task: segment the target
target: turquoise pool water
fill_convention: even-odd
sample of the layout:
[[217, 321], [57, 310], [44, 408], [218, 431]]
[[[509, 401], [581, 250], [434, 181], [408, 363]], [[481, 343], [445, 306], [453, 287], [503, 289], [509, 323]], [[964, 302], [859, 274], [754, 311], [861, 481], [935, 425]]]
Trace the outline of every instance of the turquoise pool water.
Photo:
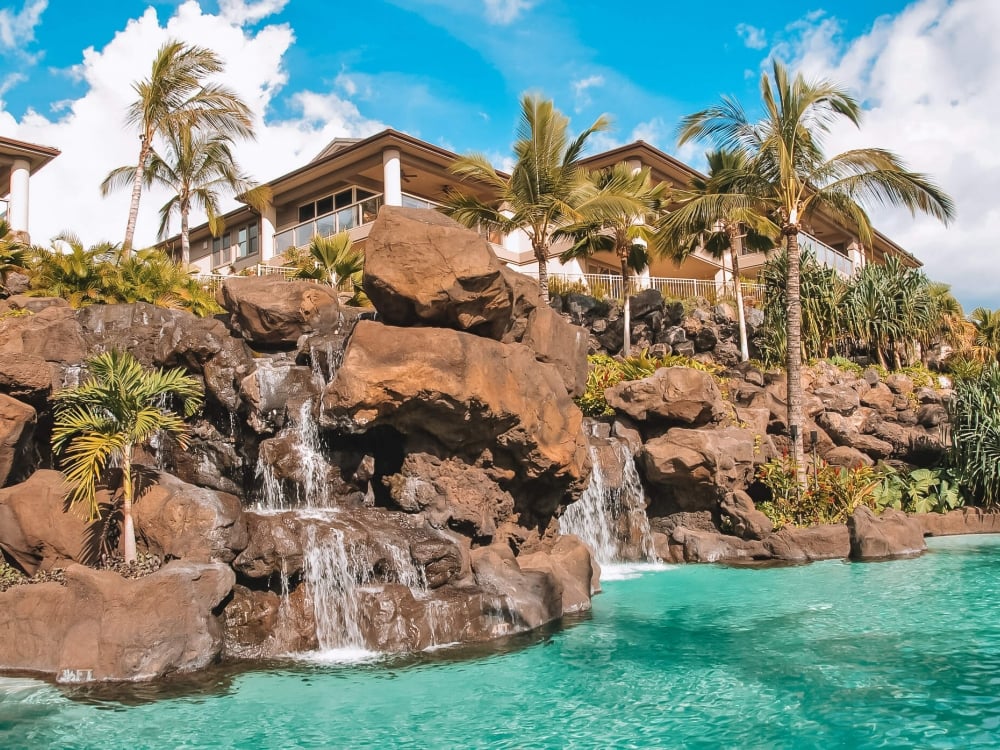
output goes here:
[[916, 560], [866, 564], [828, 562], [792, 568], [744, 569], [709, 566], [674, 567], [607, 584], [590, 617], [558, 630], [478, 652], [444, 651], [411, 660], [348, 666], [281, 664], [266, 670], [222, 670], [167, 686], [71, 690], [29, 680], [0, 680], [0, 748], [605, 748], [945, 748], [1000, 747], [1000, 536], [933, 540], [931, 552]]

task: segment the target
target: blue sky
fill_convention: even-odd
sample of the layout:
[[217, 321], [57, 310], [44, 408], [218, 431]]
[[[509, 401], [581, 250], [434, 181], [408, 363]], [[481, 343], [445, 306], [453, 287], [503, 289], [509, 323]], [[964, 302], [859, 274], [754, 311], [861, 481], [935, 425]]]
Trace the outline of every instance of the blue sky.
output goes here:
[[[255, 177], [268, 180], [305, 162], [335, 135], [365, 135], [389, 125], [459, 152], [484, 151], [498, 164], [508, 156], [521, 93], [532, 90], [552, 98], [580, 129], [602, 113], [611, 114], [615, 128], [594, 144], [605, 148], [640, 137], [698, 166], [703, 146], [676, 150], [674, 131], [679, 118], [730, 93], [752, 106], [761, 69], [773, 54], [812, 74], [829, 76], [851, 88], [870, 111], [863, 132], [835, 134], [830, 148], [860, 144], [888, 146], [900, 152], [915, 168], [932, 173], [958, 200], [960, 219], [951, 229], [892, 213], [875, 213], [880, 227], [926, 261], [930, 276], [952, 283], [964, 303], [1000, 306], [1000, 261], [990, 248], [1000, 224], [988, 196], [1000, 188], [1000, 158], [986, 157], [1000, 112], [1000, 57], [991, 41], [1000, 35], [1000, 3], [990, 0], [822, 0], [808, 3], [699, 3], [544, 0], [364, 0], [352, 2], [309, 2], [305, 0], [236, 0], [171, 2], [16, 0], [0, 10], [0, 134], [57, 146], [64, 154], [33, 180], [31, 222], [36, 242], [70, 228], [90, 243], [120, 235], [127, 195], [100, 199], [96, 187], [108, 169], [134, 160], [135, 138], [120, 127], [131, 81], [145, 75], [154, 50], [170, 35], [214, 47], [228, 62], [226, 78], [260, 113], [258, 142], [240, 148], [238, 155]], [[159, 198], [154, 194], [143, 200], [139, 240], [152, 241]]]

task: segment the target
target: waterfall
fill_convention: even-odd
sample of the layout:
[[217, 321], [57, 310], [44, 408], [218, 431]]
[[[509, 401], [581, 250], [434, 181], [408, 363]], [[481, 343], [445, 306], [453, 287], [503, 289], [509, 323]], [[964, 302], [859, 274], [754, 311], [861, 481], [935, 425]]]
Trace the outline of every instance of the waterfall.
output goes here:
[[631, 452], [625, 444], [615, 441], [612, 446], [623, 468], [620, 482], [609, 481], [596, 448], [591, 445], [590, 452], [593, 468], [589, 484], [578, 500], [570, 505], [560, 519], [560, 531], [564, 534], [574, 534], [590, 545], [598, 562], [602, 565], [624, 562], [630, 557], [649, 562], [657, 561], [648, 520], [645, 510], [645, 498], [640, 478]]
[[256, 473], [261, 491], [257, 509], [267, 511], [286, 510], [296, 506], [310, 509], [330, 507], [330, 501], [327, 472], [328, 466], [323, 455], [323, 448], [317, 424], [312, 411], [312, 400], [302, 402], [295, 420], [287, 430], [294, 445], [300, 470], [299, 475], [301, 481], [296, 483], [295, 498], [286, 498], [282, 483], [277, 477], [272, 466], [264, 460], [263, 453], [258, 458]]
[[347, 550], [343, 533], [335, 528], [327, 528], [321, 538], [315, 526], [307, 526], [307, 542], [304, 552], [304, 579], [313, 609], [316, 626], [316, 633], [320, 651], [342, 655], [356, 655], [365, 651], [365, 643], [359, 623], [358, 575], [360, 566], [352, 560]]

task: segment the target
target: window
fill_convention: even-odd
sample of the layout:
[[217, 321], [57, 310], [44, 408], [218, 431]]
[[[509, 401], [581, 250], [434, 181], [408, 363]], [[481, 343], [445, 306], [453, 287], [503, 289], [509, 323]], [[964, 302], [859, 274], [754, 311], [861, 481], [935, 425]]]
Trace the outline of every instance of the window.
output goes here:
[[237, 258], [242, 259], [257, 254], [259, 245], [258, 228], [257, 223], [252, 223], [240, 228], [237, 232]]
[[[303, 223], [327, 215], [371, 198], [378, 194], [359, 188], [351, 187], [300, 206], [298, 210], [298, 222]], [[351, 222], [352, 227], [356, 222]]]
[[228, 231], [221, 236], [212, 239], [212, 266], [215, 268], [225, 265], [231, 262], [231, 234]]

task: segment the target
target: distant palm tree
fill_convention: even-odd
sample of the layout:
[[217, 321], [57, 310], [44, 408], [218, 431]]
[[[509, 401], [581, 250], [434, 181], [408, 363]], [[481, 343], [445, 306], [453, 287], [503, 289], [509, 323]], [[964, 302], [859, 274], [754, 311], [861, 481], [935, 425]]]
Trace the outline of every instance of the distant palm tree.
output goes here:
[[973, 342], [980, 354], [980, 358], [986, 361], [1000, 359], [1000, 310], [993, 310], [983, 307], [977, 307], [971, 313], [970, 320], [975, 330]]
[[131, 167], [134, 178], [124, 181], [116, 175], [121, 168], [115, 170], [101, 183], [102, 196], [117, 187], [131, 183], [132, 192], [127, 225], [121, 251], [123, 258], [131, 252], [145, 170], [154, 146], [154, 139], [168, 130], [182, 126], [199, 127], [223, 136], [249, 138], [253, 136], [251, 113], [248, 106], [231, 90], [218, 84], [206, 82], [206, 78], [224, 71], [222, 60], [211, 49], [170, 40], [160, 48], [154, 59], [149, 77], [132, 84], [137, 96], [128, 109], [126, 123], [139, 129], [140, 147], [137, 163]]
[[728, 254], [731, 259], [736, 301], [741, 359], [747, 362], [749, 353], [739, 263], [740, 253], [744, 250], [765, 252], [774, 248], [780, 229], [768, 218], [770, 186], [748, 168], [748, 158], [741, 152], [722, 149], [708, 152], [706, 156], [709, 167], [708, 179], [698, 176], [691, 179], [686, 189], [676, 190], [675, 199], [680, 203], [663, 219], [663, 230], [670, 239], [667, 243], [675, 260], [679, 262], [700, 248], [721, 260]]
[[561, 255], [560, 260], [564, 262], [573, 258], [589, 257], [598, 252], [609, 252], [616, 255], [620, 265], [623, 283], [624, 322], [623, 355], [630, 356], [630, 310], [628, 300], [631, 289], [631, 271], [642, 272], [648, 265], [650, 256], [665, 253], [656, 225], [665, 209], [665, 202], [669, 187], [664, 183], [652, 184], [649, 167], [635, 169], [624, 161], [605, 169], [595, 171], [588, 176], [591, 188], [582, 192], [582, 199], [576, 210], [579, 219], [554, 230], [552, 239], [569, 238], [574, 244]]
[[[230, 193], [240, 195], [241, 200], [259, 211], [263, 209], [270, 198], [270, 189], [255, 184], [250, 178], [242, 173], [232, 153], [232, 140], [227, 136], [198, 131], [186, 124], [168, 129], [165, 135], [166, 146], [163, 150], [152, 149], [142, 175], [145, 186], [162, 185], [175, 193], [160, 210], [159, 239], [165, 239], [169, 234], [171, 218], [176, 213], [180, 218], [181, 262], [185, 265], [191, 263], [189, 217], [192, 208], [199, 208], [206, 213], [210, 232], [218, 237], [225, 228], [219, 204], [223, 194]], [[112, 171], [105, 180], [109, 185], [128, 184], [135, 179], [137, 171], [127, 166]]]
[[97, 487], [110, 466], [121, 468], [124, 556], [127, 563], [136, 560], [136, 547], [132, 507], [135, 499], [132, 461], [135, 448], [144, 444], [161, 431], [172, 433], [182, 447], [186, 447], [187, 428], [182, 417], [166, 405], [172, 397], [179, 398], [184, 417], [192, 416], [201, 406], [203, 398], [200, 383], [179, 368], [168, 370], [147, 370], [130, 353], [111, 350], [87, 360], [88, 379], [78, 387], [58, 392], [54, 397], [55, 413], [52, 440], [53, 452], [62, 455], [68, 482], [72, 488], [69, 497], [72, 504], [86, 503], [91, 519], [99, 518]]
[[520, 230], [528, 236], [537, 262], [539, 283], [544, 298], [548, 299], [548, 278], [547, 263], [552, 233], [557, 227], [579, 220], [576, 210], [587, 182], [579, 163], [587, 138], [594, 133], [607, 129], [609, 122], [603, 115], [572, 141], [568, 132], [569, 120], [555, 108], [552, 101], [526, 94], [521, 101], [522, 110], [514, 148], [515, 163], [509, 179], [499, 175], [484, 154], [472, 154], [459, 158], [451, 167], [452, 171], [464, 179], [475, 181], [493, 189], [495, 200], [487, 202], [461, 192], [452, 192], [445, 202], [445, 212], [465, 226], [508, 234]]
[[800, 486], [806, 486], [806, 465], [803, 447], [803, 407], [798, 235], [812, 212], [822, 209], [856, 230], [862, 243], [870, 246], [873, 234], [871, 222], [860, 202], [905, 206], [913, 212], [919, 210], [946, 222], [954, 217], [953, 201], [927, 177], [907, 170], [898, 156], [889, 151], [875, 148], [853, 149], [827, 159], [822, 148], [823, 137], [841, 119], [860, 127], [861, 113], [860, 104], [841, 87], [825, 80], [807, 82], [801, 74], [791, 77], [783, 64], [775, 60], [772, 75], [762, 74], [760, 85], [764, 117], [760, 122], [751, 121], [739, 102], [725, 96], [720, 104], [682, 118], [679, 143], [707, 137], [720, 148], [744, 153], [752, 170], [771, 185], [771, 205], [786, 242], [788, 268], [787, 287], [787, 380], [788, 422], [793, 432], [793, 457]]

